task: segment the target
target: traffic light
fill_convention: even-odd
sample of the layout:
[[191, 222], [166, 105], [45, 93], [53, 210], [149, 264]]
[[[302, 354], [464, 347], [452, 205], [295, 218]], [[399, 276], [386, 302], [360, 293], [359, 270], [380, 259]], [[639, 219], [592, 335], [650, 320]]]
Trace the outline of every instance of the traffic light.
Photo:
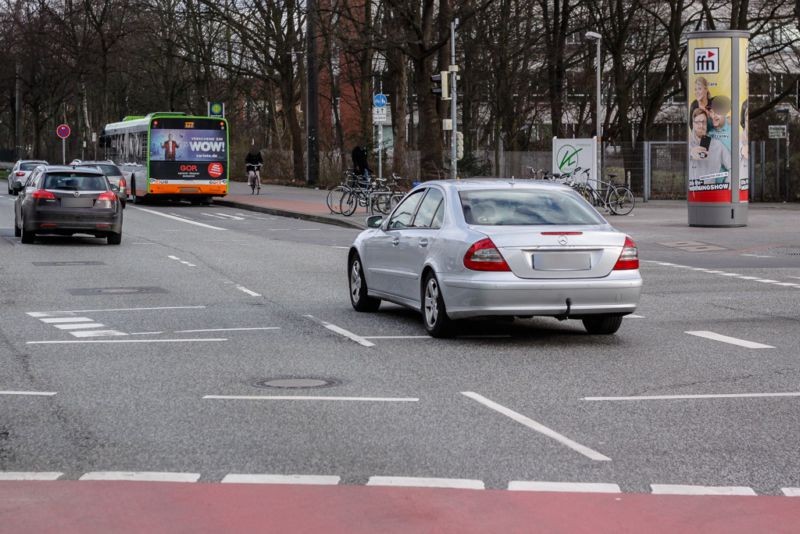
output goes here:
[[441, 71], [440, 73], [431, 76], [431, 80], [433, 83], [432, 93], [440, 95], [441, 100], [450, 100], [449, 85], [448, 81], [449, 73], [448, 71]]
[[463, 159], [464, 155], [464, 134], [460, 131], [456, 131], [456, 159], [459, 160]]

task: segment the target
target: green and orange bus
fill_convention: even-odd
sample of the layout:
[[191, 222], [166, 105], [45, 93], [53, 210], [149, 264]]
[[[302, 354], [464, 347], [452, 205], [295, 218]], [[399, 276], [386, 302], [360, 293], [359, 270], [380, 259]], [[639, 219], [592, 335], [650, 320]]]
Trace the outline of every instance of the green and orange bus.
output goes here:
[[105, 157], [116, 162], [121, 169], [127, 181], [130, 198], [134, 203], [155, 197], [190, 200], [194, 203], [207, 203], [215, 196], [224, 196], [228, 193], [229, 173], [229, 137], [227, 120], [219, 117], [195, 116], [172, 112], [160, 112], [141, 116], [125, 117], [122, 121], [106, 125], [100, 138], [100, 146], [105, 149]]

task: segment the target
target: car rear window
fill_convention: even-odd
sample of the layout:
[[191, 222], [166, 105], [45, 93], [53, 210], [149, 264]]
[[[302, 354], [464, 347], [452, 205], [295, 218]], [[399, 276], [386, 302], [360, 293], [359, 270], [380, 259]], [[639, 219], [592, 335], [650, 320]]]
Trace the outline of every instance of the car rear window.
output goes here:
[[76, 173], [49, 173], [45, 178], [43, 189], [79, 191], [100, 191], [107, 190], [107, 181], [104, 176], [89, 174]]
[[107, 176], [121, 176], [122, 174], [120, 170], [116, 165], [106, 164], [97, 164], [93, 167], [96, 167]]
[[25, 171], [29, 171], [33, 170], [40, 165], [46, 164], [43, 162], [28, 162], [26, 163], [21, 163], [20, 166], [20, 170]]
[[501, 190], [468, 190], [459, 192], [463, 211], [467, 224], [476, 225], [502, 226], [509, 225], [519, 226], [538, 225], [587, 225], [604, 224], [605, 222], [585, 201], [570, 191], [530, 189], [505, 189]]

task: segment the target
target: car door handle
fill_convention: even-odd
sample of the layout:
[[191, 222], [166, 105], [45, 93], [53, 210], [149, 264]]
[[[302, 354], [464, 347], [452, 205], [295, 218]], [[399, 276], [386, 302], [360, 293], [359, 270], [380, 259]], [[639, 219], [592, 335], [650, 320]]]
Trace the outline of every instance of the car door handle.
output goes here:
[[397, 237], [396, 237], [392, 239], [392, 245], [394, 246], [398, 246], [400, 241], [401, 240]]
[[419, 240], [419, 246], [423, 247], [427, 247], [428, 243], [428, 239], [424, 238], [423, 238]]

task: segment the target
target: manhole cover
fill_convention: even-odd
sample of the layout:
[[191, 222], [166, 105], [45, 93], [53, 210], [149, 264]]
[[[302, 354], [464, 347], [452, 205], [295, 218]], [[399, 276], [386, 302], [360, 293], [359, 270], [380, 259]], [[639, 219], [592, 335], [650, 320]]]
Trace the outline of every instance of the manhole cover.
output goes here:
[[773, 254], [780, 255], [796, 256], [800, 256], [800, 248], [776, 248], [768, 251]]
[[71, 294], [79, 296], [82, 295], [103, 295], [126, 294], [141, 294], [168, 293], [165, 289], [158, 287], [117, 287], [113, 288], [75, 288], [66, 290]]
[[105, 263], [100, 261], [53, 261], [51, 262], [31, 262], [35, 266], [98, 266], [105, 265]]
[[255, 382], [255, 387], [285, 389], [303, 389], [329, 387], [335, 385], [337, 382], [331, 379], [314, 377], [277, 377], [275, 378], [262, 379]]

